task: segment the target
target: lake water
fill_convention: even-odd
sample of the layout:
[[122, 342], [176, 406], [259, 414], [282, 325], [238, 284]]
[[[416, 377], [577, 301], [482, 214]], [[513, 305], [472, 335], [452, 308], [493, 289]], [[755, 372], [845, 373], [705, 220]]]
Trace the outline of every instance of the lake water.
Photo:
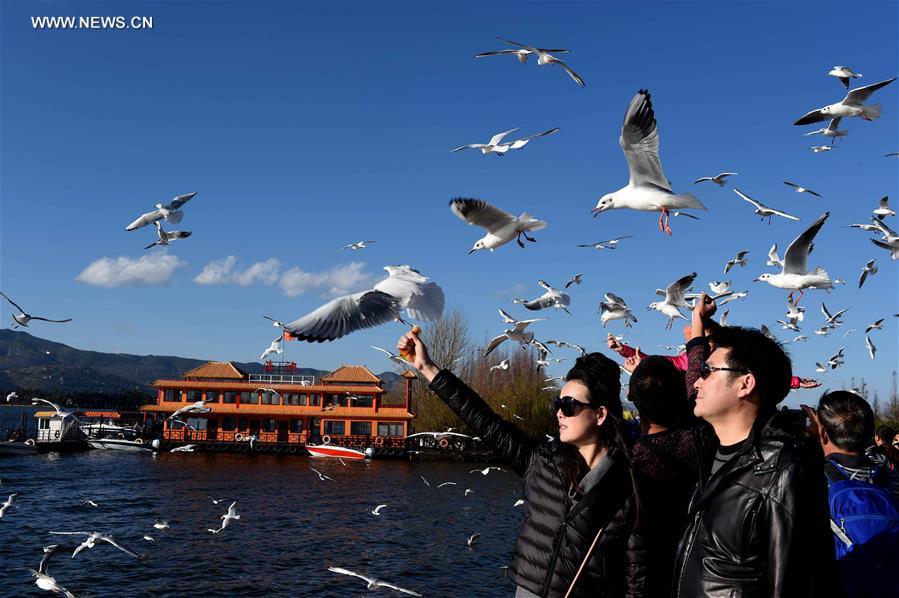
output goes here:
[[[65, 547], [50, 560], [49, 573], [76, 596], [367, 596], [364, 581], [328, 572], [328, 566], [339, 566], [388, 581], [428, 596], [500, 596], [514, 593], [504, 574], [521, 518], [521, 509], [512, 506], [520, 496], [520, 479], [512, 473], [468, 473], [483, 464], [387, 461], [350, 462], [281, 455], [179, 453], [150, 455], [91, 450], [83, 453], [0, 457], [0, 501], [18, 491], [17, 503], [0, 522], [0, 597], [42, 595], [24, 567], [37, 568], [45, 545], [56, 543]], [[105, 532], [144, 557], [135, 559], [102, 542], [70, 559], [81, 538], [48, 534], [49, 530]], [[216, 505], [207, 497], [237, 499], [241, 519], [216, 536], [205, 530], [218, 527], [228, 504]], [[0, 433], [17, 420], [21, 409], [0, 408]], [[466, 539], [476, 531], [483, 533], [473, 550], [467, 547]], [[170, 530], [153, 529], [157, 516], [169, 520]], [[336, 481], [321, 481], [310, 465]], [[369, 513], [377, 504], [386, 504], [379, 517]], [[377, 596], [403, 595], [383, 588]], [[96, 501], [98, 508], [80, 504], [87, 499]], [[445, 480], [457, 483], [437, 488]], [[156, 543], [141, 539], [148, 533]]]

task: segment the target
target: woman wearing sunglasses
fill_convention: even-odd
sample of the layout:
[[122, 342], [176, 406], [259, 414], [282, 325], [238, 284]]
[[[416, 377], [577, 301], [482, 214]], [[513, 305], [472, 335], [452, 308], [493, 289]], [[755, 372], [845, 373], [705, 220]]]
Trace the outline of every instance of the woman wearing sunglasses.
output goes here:
[[525, 512], [508, 572], [509, 579], [517, 585], [516, 598], [551, 597], [616, 597], [645, 595], [644, 548], [634, 530], [637, 517], [637, 499], [626, 447], [617, 423], [622, 416], [619, 368], [612, 360], [596, 352], [579, 358], [567, 375], [565, 384], [552, 404], [559, 426], [559, 436], [548, 442], [531, 438], [492, 411], [483, 399], [448, 370], [440, 370], [429, 358], [426, 346], [412, 331], [401, 337], [396, 348], [408, 354], [408, 360], [430, 383], [430, 387], [456, 414], [524, 479]]

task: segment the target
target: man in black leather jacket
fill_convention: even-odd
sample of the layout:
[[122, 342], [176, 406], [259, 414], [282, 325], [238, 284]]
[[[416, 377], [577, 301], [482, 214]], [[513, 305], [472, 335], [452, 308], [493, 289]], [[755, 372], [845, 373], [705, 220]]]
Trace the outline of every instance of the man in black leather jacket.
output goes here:
[[776, 413], [776, 405], [786, 396], [790, 389], [791, 363], [779, 344], [757, 330], [725, 326], [713, 336], [715, 350], [709, 353], [695, 386], [697, 393], [694, 413], [713, 427], [715, 434], [701, 452], [700, 480], [690, 503], [686, 528], [679, 544], [672, 595], [678, 598], [721, 597], [797, 598], [830, 595], [833, 558], [829, 533], [826, 485], [817, 450], [786, 413]]

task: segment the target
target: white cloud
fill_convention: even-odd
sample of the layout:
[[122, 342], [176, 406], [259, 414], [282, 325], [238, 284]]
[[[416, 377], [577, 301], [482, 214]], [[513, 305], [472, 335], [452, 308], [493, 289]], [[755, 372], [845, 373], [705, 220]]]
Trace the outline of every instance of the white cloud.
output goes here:
[[351, 263], [338, 266], [323, 272], [314, 273], [306, 272], [297, 267], [292, 268], [284, 273], [279, 280], [278, 284], [288, 297], [294, 297], [307, 291], [315, 289], [324, 289], [326, 294], [332, 296], [338, 296], [370, 288], [373, 283], [373, 275], [361, 271], [365, 264], [361, 262], [351, 262]]
[[215, 260], [206, 265], [200, 274], [193, 279], [195, 283], [202, 284], [224, 284], [230, 282], [230, 273], [237, 261], [236, 256], [229, 256], [221, 260]]
[[186, 262], [182, 261], [176, 256], [165, 253], [152, 253], [144, 256], [137, 260], [122, 256], [115, 258], [104, 257], [91, 263], [76, 277], [77, 281], [96, 286], [108, 288], [129, 285], [162, 285], [168, 282], [176, 268], [185, 266]]
[[234, 282], [240, 286], [249, 286], [257, 282], [267, 285], [275, 284], [278, 280], [280, 272], [280, 261], [274, 258], [270, 258], [263, 262], [257, 262], [242, 272], [235, 272], [233, 278]]

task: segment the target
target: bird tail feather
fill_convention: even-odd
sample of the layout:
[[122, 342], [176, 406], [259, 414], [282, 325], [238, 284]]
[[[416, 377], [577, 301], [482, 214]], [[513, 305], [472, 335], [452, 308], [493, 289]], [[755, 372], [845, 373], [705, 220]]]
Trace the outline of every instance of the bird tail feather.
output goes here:
[[536, 219], [530, 214], [524, 211], [518, 218], [523, 230], [528, 231], [533, 231], [540, 230], [546, 227], [546, 222]]
[[683, 194], [675, 195], [674, 198], [684, 201], [686, 203], [681, 207], [692, 209], [707, 210], [704, 204], [697, 198], [693, 195], [689, 193], [685, 193]]
[[881, 106], [882, 105], [878, 104], [863, 106], [862, 111], [863, 117], [869, 120], [874, 120], [878, 119], [881, 115]]

